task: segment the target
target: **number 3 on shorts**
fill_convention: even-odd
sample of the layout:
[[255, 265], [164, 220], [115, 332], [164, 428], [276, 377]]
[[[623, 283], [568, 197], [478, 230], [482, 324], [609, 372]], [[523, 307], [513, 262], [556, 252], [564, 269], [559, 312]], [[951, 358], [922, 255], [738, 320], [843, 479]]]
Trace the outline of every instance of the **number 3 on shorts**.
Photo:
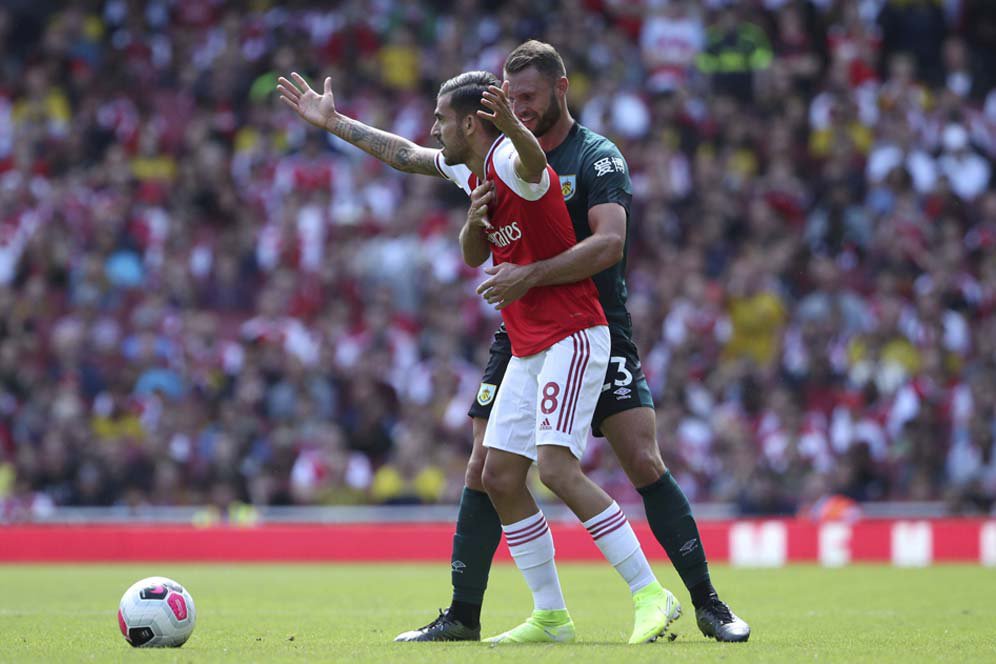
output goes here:
[[[621, 356], [612, 356], [610, 359], [610, 364], [615, 364], [617, 368], [617, 378], [611, 383], [618, 387], [623, 387], [631, 384], [633, 380], [633, 374], [626, 369], [626, 358]], [[603, 387], [603, 391], [609, 388], [608, 383]]]

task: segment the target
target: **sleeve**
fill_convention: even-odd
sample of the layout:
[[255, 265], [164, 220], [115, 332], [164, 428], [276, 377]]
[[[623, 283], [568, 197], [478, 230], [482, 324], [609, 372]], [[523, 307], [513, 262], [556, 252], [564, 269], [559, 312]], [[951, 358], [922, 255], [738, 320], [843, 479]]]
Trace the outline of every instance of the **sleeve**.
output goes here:
[[544, 171], [538, 183], [531, 183], [522, 179], [515, 170], [514, 163], [517, 154], [510, 140], [504, 140], [493, 156], [493, 162], [496, 174], [507, 186], [520, 196], [529, 201], [536, 201], [546, 194], [550, 186], [549, 167]]
[[627, 163], [615, 145], [607, 141], [583, 155], [579, 178], [579, 189], [587, 194], [587, 205], [589, 209], [597, 205], [607, 203], [617, 203], [629, 211], [632, 194], [632, 186]]
[[469, 168], [462, 164], [452, 166], [445, 163], [441, 156], [442, 151], [437, 151], [434, 157], [435, 166], [440, 175], [462, 189], [469, 195], [471, 194], [470, 182], [470, 178], [472, 174]]

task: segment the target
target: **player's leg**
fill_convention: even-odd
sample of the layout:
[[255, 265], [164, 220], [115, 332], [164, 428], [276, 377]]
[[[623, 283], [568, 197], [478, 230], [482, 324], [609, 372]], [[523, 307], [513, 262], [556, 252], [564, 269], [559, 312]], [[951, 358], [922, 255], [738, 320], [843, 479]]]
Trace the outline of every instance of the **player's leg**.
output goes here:
[[486, 493], [482, 478], [488, 449], [484, 447], [483, 441], [489, 417], [471, 416], [473, 439], [473, 445], [470, 457], [465, 472], [465, 488], [481, 493]]
[[612, 340], [612, 356], [593, 422], [595, 433], [606, 437], [626, 474], [643, 498], [646, 515], [652, 531], [671, 561], [691, 596], [700, 629], [706, 635], [721, 641], [746, 641], [750, 634], [750, 626], [733, 613], [719, 597], [711, 583], [706, 556], [688, 500], [664, 464], [657, 441], [655, 413], [650, 392], [641, 368], [635, 346], [626, 335], [615, 333]]
[[681, 615], [681, 607], [674, 595], [659, 583], [628, 520], [617, 503], [582, 472], [578, 458], [566, 447], [550, 444], [539, 446], [541, 480], [575, 512], [608, 562], [613, 566], [629, 587], [634, 603], [634, 623], [629, 643], [647, 643], [655, 640], [664, 633], [669, 625]]
[[[483, 486], [482, 477], [486, 452], [482, 442], [488, 419], [472, 416], [474, 437], [472, 451], [465, 474], [465, 485], [460, 500], [451, 556], [452, 599], [449, 607], [430, 623], [420, 628], [402, 633], [394, 641], [407, 642], [440, 641], [480, 641], [480, 615], [492, 561], [501, 537], [501, 522]], [[490, 399], [487, 405], [490, 413]]]
[[450, 607], [435, 620], [424, 627], [400, 634], [395, 641], [444, 641], [480, 639], [480, 614], [492, 561], [501, 537], [501, 524], [481, 481], [486, 454], [483, 442], [484, 434], [496, 394], [506, 371], [511, 354], [511, 347], [506, 333], [500, 330], [495, 337], [477, 396], [468, 413], [473, 423], [473, 445], [465, 476], [465, 486], [460, 500], [451, 558], [452, 597]]
[[513, 358], [498, 396], [486, 431], [484, 444], [488, 449], [482, 478], [484, 486], [500, 518], [510, 553], [533, 594], [534, 611], [523, 624], [488, 640], [495, 643], [569, 642], [574, 640], [574, 627], [566, 608], [554, 560], [554, 543], [544, 515], [536, 504], [526, 485], [527, 473], [535, 458], [534, 420], [536, 384], [536, 358]]
[[680, 616], [680, 607], [674, 597], [659, 584], [628, 521], [617, 504], [582, 472], [580, 462], [587, 439], [587, 431], [601, 388], [609, 354], [609, 332], [604, 326], [582, 331], [555, 345], [549, 350], [539, 377], [537, 398], [539, 409], [536, 436], [540, 478], [581, 520], [608, 561], [617, 571], [629, 587], [634, 599], [635, 621], [630, 643], [641, 643], [654, 640], [665, 631], [670, 622]]
[[547, 350], [538, 374], [536, 399], [537, 407], [535, 437], [540, 478], [583, 522], [605, 510], [613, 502], [610, 497], [582, 473], [579, 461], [587, 443], [587, 427], [592, 417], [607, 365], [609, 354], [609, 333], [604, 325], [577, 332], [562, 340]]

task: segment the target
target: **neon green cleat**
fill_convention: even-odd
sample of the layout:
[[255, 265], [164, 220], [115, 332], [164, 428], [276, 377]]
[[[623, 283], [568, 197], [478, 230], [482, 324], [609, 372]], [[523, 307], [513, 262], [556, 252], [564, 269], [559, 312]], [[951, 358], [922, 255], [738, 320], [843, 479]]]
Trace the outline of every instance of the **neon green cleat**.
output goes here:
[[569, 643], [574, 642], [576, 637], [574, 624], [567, 610], [534, 610], [531, 616], [522, 624], [508, 631], [485, 640], [490, 644], [507, 643]]
[[635, 612], [634, 629], [629, 640], [629, 644], [648, 643], [654, 641], [659, 637], [663, 635], [669, 625], [681, 616], [681, 606], [672, 593], [661, 586], [659, 582], [655, 581], [633, 594]]

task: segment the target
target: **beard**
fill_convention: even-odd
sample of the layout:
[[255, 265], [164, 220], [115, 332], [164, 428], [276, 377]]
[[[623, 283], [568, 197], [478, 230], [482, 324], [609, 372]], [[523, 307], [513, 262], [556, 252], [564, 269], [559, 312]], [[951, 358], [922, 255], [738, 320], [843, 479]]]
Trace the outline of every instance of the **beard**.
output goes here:
[[533, 132], [534, 136], [541, 137], [551, 129], [560, 119], [562, 114], [555, 93], [551, 90], [549, 104], [546, 110], [537, 122], [536, 128]]
[[442, 144], [442, 154], [444, 162], [450, 166], [465, 164], [468, 159], [466, 142], [457, 144]]

